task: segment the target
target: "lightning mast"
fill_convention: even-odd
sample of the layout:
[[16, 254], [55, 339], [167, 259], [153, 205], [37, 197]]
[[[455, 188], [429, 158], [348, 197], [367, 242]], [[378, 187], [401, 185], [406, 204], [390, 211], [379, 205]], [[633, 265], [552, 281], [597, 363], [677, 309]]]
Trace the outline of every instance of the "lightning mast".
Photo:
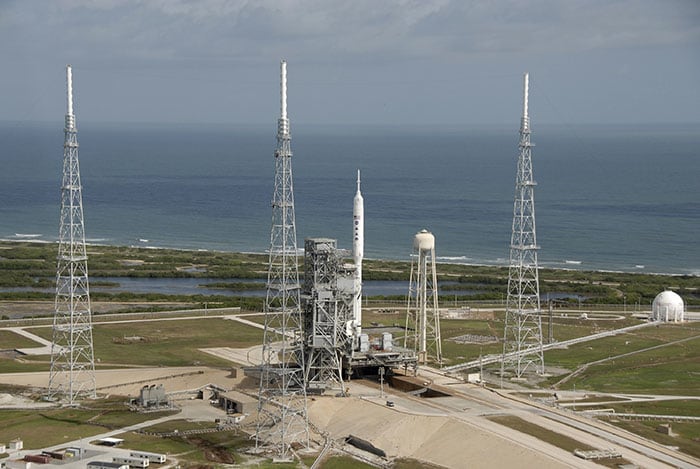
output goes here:
[[72, 69], [69, 64], [66, 69], [67, 83], [67, 113], [65, 117], [63, 166], [61, 190], [61, 207], [57, 263], [55, 309], [52, 339], [50, 371], [47, 397], [52, 400], [63, 398], [70, 406], [82, 398], [96, 398], [96, 387], [88, 275], [78, 151], [77, 132], [73, 110], [72, 81]]
[[256, 438], [256, 447], [266, 447], [272, 450], [280, 460], [290, 459], [291, 445], [298, 442], [308, 447], [309, 433], [306, 400], [306, 384], [304, 380], [305, 360], [301, 339], [302, 321], [294, 207], [290, 126], [287, 114], [287, 84], [286, 61], [282, 61], [280, 67], [281, 89], [280, 93], [281, 115], [278, 120], [277, 147], [275, 154], [275, 176], [272, 203], [272, 217], [264, 329]]
[[536, 183], [533, 178], [532, 153], [533, 145], [530, 140], [530, 129], [528, 106], [529, 77], [526, 72], [524, 79], [523, 113], [520, 129], [519, 154], [516, 179], [510, 252], [509, 272], [503, 354], [501, 369], [502, 374], [507, 369], [512, 369], [516, 378], [521, 378], [528, 368], [533, 368], [538, 373], [544, 373], [544, 366], [537, 254], [539, 247], [536, 240], [534, 190]]

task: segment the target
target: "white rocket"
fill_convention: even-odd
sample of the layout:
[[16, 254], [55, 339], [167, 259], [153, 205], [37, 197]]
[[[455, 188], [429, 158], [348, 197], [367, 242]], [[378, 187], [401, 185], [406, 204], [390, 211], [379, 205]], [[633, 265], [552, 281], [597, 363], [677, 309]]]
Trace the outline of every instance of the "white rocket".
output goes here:
[[357, 338], [361, 333], [362, 311], [362, 264], [364, 253], [364, 203], [360, 188], [360, 171], [358, 168], [357, 177], [357, 190], [353, 202], [353, 260], [355, 265], [354, 290], [353, 313], [354, 317], [353, 324], [354, 334]]

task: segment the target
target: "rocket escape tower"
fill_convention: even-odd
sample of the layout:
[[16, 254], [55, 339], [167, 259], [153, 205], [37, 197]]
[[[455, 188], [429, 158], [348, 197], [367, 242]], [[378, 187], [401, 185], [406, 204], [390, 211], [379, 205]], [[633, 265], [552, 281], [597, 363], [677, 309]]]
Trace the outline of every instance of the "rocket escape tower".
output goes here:
[[256, 432], [256, 448], [265, 447], [273, 451], [278, 459], [285, 460], [290, 458], [291, 445], [296, 442], [308, 447], [309, 439], [308, 420], [306, 406], [306, 388], [304, 380], [305, 361], [301, 334], [302, 323], [293, 191], [291, 141], [289, 120], [287, 116], [286, 62], [282, 61], [280, 66], [281, 72], [281, 115], [278, 121], [277, 146], [275, 153], [275, 173], [272, 203], [272, 216], [264, 329], [258, 410], [259, 414]]
[[67, 75], [67, 113], [65, 117], [63, 166], [61, 190], [61, 205], [57, 262], [56, 289], [48, 396], [49, 400], [62, 399], [72, 406], [79, 398], [96, 398], [96, 388], [90, 302], [81, 187], [78, 154], [77, 132], [73, 110], [72, 85], [72, 70], [69, 64], [66, 69]]
[[519, 153], [515, 189], [509, 269], [503, 354], [501, 368], [501, 375], [506, 370], [512, 370], [516, 378], [520, 378], [530, 367], [540, 374], [544, 372], [544, 366], [537, 254], [539, 247], [536, 240], [534, 193], [535, 182], [533, 178], [533, 172], [528, 109], [528, 73], [524, 77], [524, 90], [523, 113], [520, 130]]

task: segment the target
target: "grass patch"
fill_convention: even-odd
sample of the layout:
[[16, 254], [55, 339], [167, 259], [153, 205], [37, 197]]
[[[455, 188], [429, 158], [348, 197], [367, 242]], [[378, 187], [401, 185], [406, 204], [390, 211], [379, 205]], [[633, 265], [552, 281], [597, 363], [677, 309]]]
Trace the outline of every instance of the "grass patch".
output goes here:
[[[215, 367], [230, 367], [230, 362], [199, 351], [199, 348], [212, 347], [247, 347], [262, 343], [263, 330], [234, 321], [217, 318], [201, 318], [194, 320], [179, 320], [105, 324], [93, 324], [93, 340], [96, 360], [106, 364], [122, 364], [156, 366], [182, 366], [199, 365]], [[51, 328], [36, 328], [33, 332], [43, 337], [51, 336]]]
[[[694, 399], [680, 399], [678, 400], [659, 400], [644, 402], [633, 402], [617, 403], [604, 406], [607, 408], [612, 408], [619, 414], [630, 413], [661, 415], [700, 416], [700, 400]], [[700, 434], [696, 436], [700, 437]]]
[[[592, 450], [597, 449], [569, 437], [560, 434], [535, 424], [526, 421], [516, 416], [505, 415], [491, 417], [488, 419], [497, 423], [534, 437], [540, 440], [572, 453], [577, 449], [584, 450]], [[597, 460], [594, 462], [607, 467], [616, 467], [628, 461], [621, 458], [606, 459]]]
[[526, 421], [518, 417], [509, 415], [497, 416], [489, 417], [490, 420], [502, 425], [532, 436], [540, 440], [548, 443], [572, 453], [575, 449], [588, 450], [597, 449], [588, 445], [535, 424]]
[[653, 421], [637, 421], [619, 420], [615, 418], [605, 419], [610, 423], [648, 439], [667, 446], [677, 446], [679, 450], [696, 458], [700, 458], [700, 422], [671, 422], [673, 432], [679, 436], [669, 436], [656, 431], [656, 428], [661, 424], [670, 422]]
[[[343, 456], [331, 456], [325, 459], [320, 466], [323, 469], [373, 469], [376, 467], [374, 466], [355, 459], [349, 456]], [[396, 468], [395, 464], [392, 468]]]
[[24, 348], [39, 347], [43, 345], [36, 342], [26, 337], [9, 330], [0, 330], [0, 349], [5, 350], [12, 350], [20, 348]]
[[0, 441], [8, 441], [18, 437], [23, 439], [25, 449], [37, 449], [92, 436], [104, 432], [108, 429], [114, 429], [161, 417], [169, 413], [140, 414], [128, 411], [122, 400], [115, 400], [93, 401], [78, 408], [57, 408], [30, 410], [0, 410], [0, 419], [3, 423], [0, 429]]
[[424, 462], [409, 458], [400, 458], [395, 460], [392, 466], [392, 469], [440, 469], [443, 467], [440, 466]]

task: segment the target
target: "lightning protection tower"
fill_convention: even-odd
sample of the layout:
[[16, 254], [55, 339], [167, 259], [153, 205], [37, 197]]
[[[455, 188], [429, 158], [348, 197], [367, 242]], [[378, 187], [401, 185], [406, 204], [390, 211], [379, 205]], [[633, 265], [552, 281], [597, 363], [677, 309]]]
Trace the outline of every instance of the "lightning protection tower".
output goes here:
[[53, 326], [50, 371], [47, 397], [52, 400], [61, 399], [72, 405], [78, 400], [85, 397], [92, 398], [96, 397], [96, 388], [90, 302], [81, 187], [78, 154], [77, 132], [73, 110], [72, 85], [72, 70], [69, 64], [66, 69], [67, 75], [67, 113], [65, 117], [63, 166], [61, 190], [61, 206], [57, 263], [55, 307]]
[[538, 373], [544, 373], [544, 366], [537, 254], [539, 247], [536, 240], [534, 193], [536, 183], [533, 178], [531, 133], [528, 112], [528, 73], [524, 77], [524, 89], [523, 112], [520, 129], [519, 154], [517, 168], [509, 262], [509, 272], [503, 354], [501, 368], [502, 375], [506, 369], [514, 371], [516, 378], [521, 378], [525, 371], [532, 367]]
[[442, 364], [441, 337], [438, 304], [438, 288], [435, 261], [435, 237], [426, 230], [422, 230], [414, 236], [413, 251], [413, 259], [411, 269], [404, 348], [412, 342], [418, 358], [418, 363], [426, 364], [429, 360]]
[[308, 447], [309, 433], [306, 405], [306, 386], [304, 380], [305, 361], [301, 338], [302, 321], [293, 192], [291, 139], [289, 121], [287, 114], [286, 61], [281, 61], [281, 115], [278, 121], [277, 146], [275, 154], [275, 174], [272, 204], [272, 218], [264, 329], [256, 438], [256, 448], [264, 447], [273, 451], [279, 460], [290, 460], [291, 444], [298, 443]]

